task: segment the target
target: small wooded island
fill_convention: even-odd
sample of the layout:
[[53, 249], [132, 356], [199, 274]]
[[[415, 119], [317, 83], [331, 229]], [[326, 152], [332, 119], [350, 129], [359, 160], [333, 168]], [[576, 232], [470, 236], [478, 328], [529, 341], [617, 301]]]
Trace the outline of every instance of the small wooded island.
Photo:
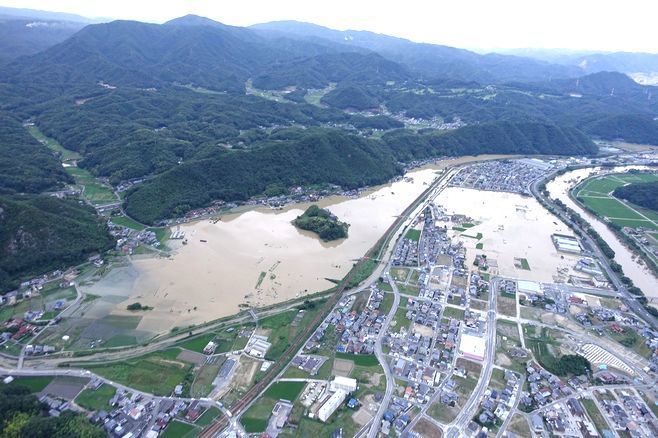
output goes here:
[[347, 237], [349, 224], [340, 221], [332, 214], [328, 210], [320, 208], [316, 205], [311, 205], [304, 213], [292, 221], [293, 225], [301, 229], [314, 232], [324, 241], [331, 241]]

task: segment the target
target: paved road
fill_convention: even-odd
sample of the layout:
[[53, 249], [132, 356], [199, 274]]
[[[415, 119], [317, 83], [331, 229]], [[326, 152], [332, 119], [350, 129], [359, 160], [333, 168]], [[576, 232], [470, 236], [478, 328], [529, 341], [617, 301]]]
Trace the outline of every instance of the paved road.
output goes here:
[[388, 330], [390, 324], [398, 308], [400, 300], [400, 294], [396, 284], [391, 277], [388, 271], [386, 274], [388, 281], [392, 288], [394, 296], [394, 302], [380, 330], [375, 343], [375, 354], [384, 371], [386, 380], [386, 390], [377, 412], [373, 418], [372, 425], [368, 434], [368, 438], [375, 438], [378, 434], [379, 428], [384, 414], [390, 402], [395, 386], [395, 380], [391, 372], [387, 358], [382, 349], [382, 341]]
[[532, 183], [530, 187], [532, 193], [537, 199], [542, 200], [548, 205], [553, 207], [560, 219], [570, 227], [581, 233], [581, 239], [585, 241], [594, 251], [594, 253], [599, 260], [601, 265], [614, 286], [623, 298], [625, 303], [636, 315], [644, 320], [655, 329], [658, 329], [658, 320], [647, 312], [645, 308], [637, 301], [635, 296], [630, 293], [626, 287], [621, 281], [617, 273], [612, 270], [607, 259], [598, 246], [590, 236], [584, 232], [580, 226], [568, 218], [561, 208], [556, 205], [550, 198], [544, 197], [538, 188], [539, 184], [543, 181], [549, 181], [557, 175], [556, 171], [543, 180], [538, 180]]
[[[21, 370], [0, 368], [0, 374], [16, 377], [25, 376], [25, 377], [34, 376], [62, 376], [66, 377], [95, 378], [118, 389], [142, 395], [144, 397], [159, 401], [166, 400], [172, 400], [190, 402], [197, 400], [201, 401], [202, 405], [209, 406], [211, 405], [216, 407], [226, 414], [226, 408], [219, 402], [206, 398], [196, 399], [192, 398], [168, 396], [160, 396], [150, 393], [134, 389], [110, 380], [86, 370], [79, 370], [75, 369], [63, 370], [56, 369], [46, 370]], [[240, 436], [246, 436], [246, 433], [240, 424], [236, 424], [234, 429], [240, 433]]]
[[489, 309], [487, 315], [487, 342], [482, 371], [477, 384], [471, 395], [459, 414], [447, 428], [446, 435], [449, 438], [454, 438], [459, 437], [466, 428], [468, 423], [475, 414], [483, 395], [487, 388], [492, 372], [495, 356], [496, 334], [496, 299], [498, 291], [499, 278], [493, 278], [490, 283], [489, 298]]
[[[375, 438], [378, 434], [383, 416], [390, 402], [395, 385], [395, 380], [392, 375], [387, 359], [382, 350], [382, 341], [395, 314], [399, 305], [400, 299], [400, 293], [395, 282], [391, 277], [389, 271], [391, 266], [390, 253], [389, 260], [385, 267], [386, 275], [394, 293], [394, 302], [379, 333], [375, 343], [375, 354], [384, 370], [386, 379], [386, 390], [377, 412], [373, 418], [371, 427], [368, 433], [368, 438]], [[440, 176], [435, 183], [435, 187], [429, 192], [424, 201], [419, 204], [409, 215], [407, 219], [400, 227], [400, 232], [397, 240], [394, 245], [388, 245], [392, 248], [390, 252], [398, 245], [401, 237], [404, 236], [408, 228], [418, 216], [447, 186], [450, 180], [459, 169], [460, 167], [447, 168], [443, 175]]]
[[506, 432], [510, 422], [514, 415], [516, 411], [521, 398], [521, 394], [525, 383], [525, 375], [521, 375], [521, 377], [518, 383], [518, 388], [516, 394], [514, 394], [515, 398], [514, 404], [510, 410], [508, 415], [497, 433], [496, 438], [501, 438], [505, 432]]

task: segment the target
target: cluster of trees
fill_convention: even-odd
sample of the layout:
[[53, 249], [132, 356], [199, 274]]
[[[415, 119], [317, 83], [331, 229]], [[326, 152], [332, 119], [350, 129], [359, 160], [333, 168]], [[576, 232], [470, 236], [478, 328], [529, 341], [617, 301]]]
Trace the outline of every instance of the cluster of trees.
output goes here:
[[132, 311], [145, 311], [152, 310], [153, 308], [149, 306], [143, 305], [139, 302], [135, 302], [128, 305], [126, 306], [127, 310]]
[[613, 192], [613, 196], [620, 198], [637, 205], [654, 211], [658, 211], [658, 182], [650, 182], [646, 183], [635, 183], [619, 187]]
[[106, 223], [97, 216], [93, 208], [72, 200], [63, 200], [47, 196], [32, 196], [18, 197], [0, 197], [0, 290], [6, 290], [16, 287], [22, 278], [32, 275], [37, 275], [51, 270], [60, 269], [83, 262], [91, 253], [104, 251], [113, 247], [114, 241], [108, 232]]
[[347, 223], [339, 221], [336, 217], [327, 210], [321, 208], [316, 205], [311, 205], [304, 213], [292, 221], [295, 226], [301, 229], [314, 232], [324, 241], [331, 241], [347, 237], [349, 225]]
[[564, 355], [556, 359], [555, 357], [546, 355], [542, 359], [542, 365], [550, 372], [558, 376], [579, 375], [587, 374], [591, 372], [591, 365], [589, 361], [580, 355]]
[[65, 438], [105, 438], [105, 433], [91, 424], [84, 415], [71, 412], [64, 412], [58, 417], [47, 417], [47, 406], [41, 404], [35, 396], [30, 393], [29, 389], [23, 386], [13, 384], [0, 386], [0, 436], [7, 437], [42, 437]]

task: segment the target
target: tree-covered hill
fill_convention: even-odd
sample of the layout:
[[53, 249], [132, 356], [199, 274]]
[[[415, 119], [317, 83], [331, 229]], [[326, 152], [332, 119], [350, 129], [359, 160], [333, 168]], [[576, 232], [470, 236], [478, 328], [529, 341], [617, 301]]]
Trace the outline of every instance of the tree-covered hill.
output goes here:
[[0, 436], [7, 437], [41, 437], [100, 438], [106, 436], [103, 430], [94, 426], [83, 414], [65, 410], [60, 416], [54, 417], [49, 416], [47, 404], [39, 402], [36, 396], [26, 387], [15, 383], [0, 387]]
[[73, 200], [62, 200], [46, 196], [28, 196], [24, 197], [0, 197], [0, 290], [5, 290], [16, 286], [20, 279], [30, 275], [67, 267], [84, 261], [90, 253], [103, 251], [113, 247], [114, 241], [108, 233], [105, 223], [98, 218], [92, 208]]
[[569, 155], [590, 155], [596, 153], [597, 149], [596, 145], [580, 131], [572, 128], [562, 128], [554, 125], [531, 122], [516, 123], [504, 122], [492, 122], [469, 126], [453, 131], [428, 131], [416, 133], [405, 130], [393, 131], [384, 135], [382, 141], [401, 162], [439, 156], [474, 155], [492, 153], [518, 154]]
[[650, 182], [646, 183], [634, 183], [619, 187], [613, 192], [614, 196], [625, 200], [634, 204], [654, 211], [658, 211], [658, 182]]
[[323, 241], [331, 241], [348, 237], [348, 232], [349, 224], [340, 221], [330, 212], [315, 205], [311, 205], [304, 213], [293, 220], [292, 223], [298, 228], [316, 233]]
[[370, 118], [350, 115], [334, 109], [324, 109], [308, 104], [279, 103], [252, 96], [228, 94], [214, 95], [198, 93], [182, 88], [169, 88], [158, 91], [130, 90], [119, 89], [107, 91], [92, 97], [82, 105], [76, 105], [74, 98], [62, 99], [36, 115], [36, 121], [44, 133], [57, 139], [64, 145], [83, 154], [85, 158], [78, 164], [100, 175], [109, 177], [113, 182], [160, 173], [185, 162], [224, 154], [233, 149], [254, 149], [267, 145], [287, 141], [285, 135], [270, 136], [281, 128], [300, 124], [309, 127], [325, 124], [352, 124], [360, 128], [400, 127], [400, 123], [387, 117]]
[[400, 173], [401, 169], [388, 151], [376, 142], [333, 129], [310, 129], [306, 131], [288, 132], [288, 140], [257, 149], [245, 151], [234, 151], [195, 161], [184, 163], [147, 181], [128, 194], [126, 201], [126, 212], [139, 220], [148, 223], [183, 213], [189, 209], [205, 205], [214, 199], [229, 201], [242, 200], [263, 193], [268, 185], [276, 185], [286, 188], [293, 186], [328, 183], [348, 188], [354, 188], [383, 182]]
[[333, 129], [290, 130], [280, 133], [287, 139], [280, 143], [246, 151], [234, 151], [200, 160], [185, 163], [144, 182], [126, 197], [126, 211], [141, 222], [150, 223], [180, 214], [192, 208], [203, 206], [215, 199], [227, 201], [243, 200], [263, 193], [267, 186], [274, 184], [285, 188], [293, 186], [326, 183], [336, 184], [347, 189], [382, 183], [402, 172], [398, 162], [440, 156], [474, 155], [488, 153], [587, 154], [596, 152], [596, 146], [579, 131], [535, 123], [517, 124], [503, 122], [478, 125], [450, 132], [429, 131], [418, 133], [406, 130], [393, 131], [379, 140], [365, 139]]
[[38, 193], [59, 188], [65, 183], [72, 182], [71, 178], [63, 169], [60, 163], [50, 150], [30, 136], [26, 130], [16, 118], [6, 112], [0, 111], [0, 194], [23, 193]]

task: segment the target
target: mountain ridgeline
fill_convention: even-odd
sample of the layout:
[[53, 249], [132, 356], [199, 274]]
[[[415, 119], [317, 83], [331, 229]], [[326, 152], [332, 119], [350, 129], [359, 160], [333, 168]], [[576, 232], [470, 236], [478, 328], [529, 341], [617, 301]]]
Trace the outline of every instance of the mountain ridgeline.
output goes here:
[[275, 185], [283, 187], [329, 183], [349, 189], [382, 183], [403, 172], [399, 162], [442, 156], [474, 155], [490, 153], [497, 153], [580, 154], [596, 153], [596, 147], [585, 135], [574, 129], [534, 123], [517, 123], [505, 122], [484, 124], [446, 132], [433, 131], [418, 133], [406, 130], [391, 131], [380, 139], [366, 139], [333, 129], [320, 128], [291, 133], [289, 140], [280, 144], [271, 144], [255, 150], [227, 153], [182, 164], [149, 180], [147, 184], [138, 186], [126, 197], [126, 211], [141, 222], [152, 223], [159, 219], [179, 215], [188, 210], [206, 205], [213, 199], [229, 201], [245, 200], [252, 196], [262, 194], [268, 186]]
[[[48, 191], [72, 182], [47, 149], [24, 133], [23, 122], [30, 120], [43, 132], [82, 156], [77, 165], [115, 184], [134, 179], [143, 181], [125, 194], [125, 212], [144, 223], [155, 223], [217, 200], [236, 201], [263, 194], [268, 188], [330, 183], [346, 188], [382, 183], [402, 172], [406, 162], [434, 157], [489, 153], [577, 155], [597, 153], [592, 138], [617, 139], [658, 144], [657, 105], [653, 87], [639, 85], [621, 73], [603, 72], [580, 78], [578, 69], [517, 56], [481, 55], [455, 48], [425, 44], [364, 32], [343, 32], [297, 23], [276, 23], [246, 28], [228, 26], [202, 17], [186, 16], [161, 25], [127, 21], [91, 24], [59, 43], [32, 55], [15, 57], [0, 66], [0, 122], [10, 128], [0, 144], [5, 172], [0, 180], [0, 193], [10, 196]], [[453, 121], [458, 129], [440, 130], [418, 126], [434, 126]]]

